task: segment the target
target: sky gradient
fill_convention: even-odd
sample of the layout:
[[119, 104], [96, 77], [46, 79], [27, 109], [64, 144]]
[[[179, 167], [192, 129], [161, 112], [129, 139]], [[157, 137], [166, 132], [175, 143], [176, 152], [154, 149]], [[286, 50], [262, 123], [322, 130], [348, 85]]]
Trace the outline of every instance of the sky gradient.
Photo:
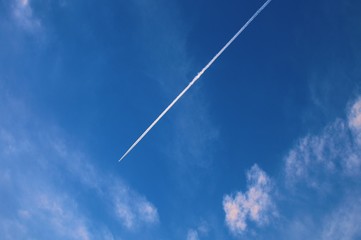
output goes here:
[[361, 87], [361, 2], [354, 0], [302, 1], [274, 0], [219, 58], [199, 80], [120, 164], [118, 159], [149, 125], [254, 13], [265, 2], [258, 0], [226, 1], [152, 0], [107, 1], [30, 0], [0, 0], [0, 235], [2, 239], [173, 239], [177, 240], [242, 239], [361, 239]]

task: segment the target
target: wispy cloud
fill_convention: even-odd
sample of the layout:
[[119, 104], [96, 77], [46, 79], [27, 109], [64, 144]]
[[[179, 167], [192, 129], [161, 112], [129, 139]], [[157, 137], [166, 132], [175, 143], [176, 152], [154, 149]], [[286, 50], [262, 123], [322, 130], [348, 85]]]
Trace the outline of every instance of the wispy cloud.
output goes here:
[[59, 138], [53, 139], [49, 141], [58, 154], [63, 159], [67, 159], [69, 160], [63, 163], [66, 164], [68, 171], [77, 176], [78, 180], [85, 186], [94, 190], [98, 195], [106, 195], [111, 203], [113, 204], [113, 209], [114, 215], [124, 227], [130, 230], [133, 230], [140, 226], [149, 224], [152, 225], [159, 222], [158, 209], [143, 196], [132, 189], [128, 186], [119, 178], [112, 176], [106, 176], [94, 167], [84, 153], [73, 151]]
[[[83, 190], [93, 197], [99, 207], [103, 208], [107, 219], [114, 221], [128, 230], [138, 229], [143, 226], [157, 224], [159, 220], [157, 208], [142, 195], [126, 184], [122, 179], [102, 171], [92, 164], [94, 160], [89, 157], [87, 153], [74, 147], [60, 129], [49, 124], [41, 121], [28, 110], [24, 104], [12, 98], [1, 96], [0, 115], [5, 117], [0, 119], [0, 194], [2, 198], [2, 206], [0, 206], [0, 230], [5, 239], [21, 239], [28, 237], [46, 239], [52, 232], [51, 239], [101, 239], [106, 237], [111, 240], [113, 234], [107, 230], [107, 223], [90, 217], [88, 202], [84, 201]], [[31, 124], [24, 122], [31, 118]], [[14, 105], [19, 106], [10, 111]]]
[[153, 204], [149, 202], [143, 197], [137, 193], [120, 183], [117, 183], [116, 187], [111, 189], [113, 191], [112, 195], [115, 207], [115, 214], [126, 228], [131, 230], [143, 224], [154, 224], [158, 223], [159, 219], [157, 210]]
[[[322, 209], [318, 209], [313, 205], [307, 205], [307, 207], [298, 205], [293, 205], [293, 208], [298, 208], [297, 214], [294, 217], [285, 219], [283, 223], [277, 239], [311, 239], [334, 240], [338, 239], [351, 240], [359, 239], [361, 235], [361, 228], [359, 223], [361, 219], [360, 214], [361, 214], [360, 193], [358, 189], [357, 190], [353, 189], [353, 193], [344, 194], [336, 193], [340, 199], [340, 201], [336, 203], [328, 198], [327, 203], [323, 201]], [[315, 201], [319, 201], [321, 199], [312, 199]], [[291, 212], [296, 210], [291, 208]]]
[[41, 26], [41, 21], [35, 16], [34, 15], [30, 0], [13, 0], [12, 3], [12, 13], [13, 17], [17, 24], [25, 30], [31, 32], [35, 32], [40, 30], [42, 25]]
[[226, 216], [226, 223], [232, 233], [239, 234], [247, 230], [247, 222], [251, 221], [259, 225], [265, 225], [274, 214], [275, 208], [271, 194], [272, 188], [272, 182], [265, 172], [256, 165], [254, 165], [247, 173], [247, 191], [244, 193], [240, 192], [230, 195], [226, 195], [223, 200], [223, 206]]
[[[3, 210], [0, 216], [0, 230], [3, 239], [21, 239], [29, 237], [39, 238], [70, 239], [77, 239], [86, 240], [95, 238], [94, 232], [90, 230], [86, 217], [79, 210], [78, 205], [71, 196], [65, 195], [67, 194], [56, 189], [51, 189], [45, 184], [42, 186], [36, 185], [29, 179], [15, 180], [19, 176], [12, 176], [10, 172], [12, 179], [8, 179], [8, 184], [15, 189], [11, 198], [9, 193], [4, 195], [4, 191], [10, 191], [7, 189], [2, 189], [2, 200], [5, 208], [10, 208], [11, 213], [7, 214]], [[11, 202], [16, 204], [11, 204]]]
[[202, 237], [206, 237], [207, 236], [209, 232], [209, 228], [207, 223], [204, 221], [202, 221], [197, 227], [188, 229], [187, 234], [186, 240], [197, 240], [201, 239], [201, 235]]
[[360, 148], [361, 144], [360, 138], [361, 134], [361, 98], [353, 103], [347, 114], [348, 120], [338, 119], [328, 125], [318, 134], [314, 135], [310, 134], [298, 140], [297, 144], [291, 149], [285, 159], [285, 171], [287, 183], [291, 186], [299, 182], [306, 182], [311, 188], [319, 188], [323, 186], [323, 182], [329, 177], [335, 174], [339, 174], [347, 176], [354, 176], [360, 174], [361, 166], [361, 152]]
[[192, 229], [190, 229], [187, 234], [187, 238], [185, 239], [190, 240], [199, 240], [198, 233], [196, 230]]
[[343, 239], [346, 240], [358, 239], [361, 235], [361, 227], [359, 223], [361, 220], [361, 203], [360, 194], [356, 193], [344, 200], [341, 205], [337, 207], [333, 212], [325, 217], [320, 239], [329, 240]]
[[84, 217], [78, 210], [75, 202], [67, 197], [58, 196], [50, 193], [43, 192], [34, 195], [27, 199], [27, 203], [24, 205], [28, 208], [26, 209], [19, 210], [26, 214], [21, 218], [30, 219], [42, 219], [42, 226], [46, 221], [49, 225], [48, 226], [61, 236], [68, 238], [77, 239], [87, 240], [93, 238], [92, 233], [91, 233]]
[[357, 144], [361, 146], [361, 97], [359, 97], [354, 103], [349, 111], [348, 116], [348, 125], [351, 130]]

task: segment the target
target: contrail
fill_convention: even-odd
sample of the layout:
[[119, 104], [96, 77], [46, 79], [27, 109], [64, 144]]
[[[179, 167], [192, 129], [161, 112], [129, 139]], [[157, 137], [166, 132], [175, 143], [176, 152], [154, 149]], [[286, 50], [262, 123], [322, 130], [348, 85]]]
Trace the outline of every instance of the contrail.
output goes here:
[[218, 58], [232, 43], [248, 26], [262, 11], [271, 1], [272, 0], [267, 0], [241, 28], [226, 44], [209, 62], [192, 80], [187, 86], [169, 105], [154, 121], [143, 133], [131, 146], [124, 154], [119, 160], [119, 162], [123, 160], [128, 154], [144, 137], [158, 122], [173, 106], [191, 87], [204, 73]]

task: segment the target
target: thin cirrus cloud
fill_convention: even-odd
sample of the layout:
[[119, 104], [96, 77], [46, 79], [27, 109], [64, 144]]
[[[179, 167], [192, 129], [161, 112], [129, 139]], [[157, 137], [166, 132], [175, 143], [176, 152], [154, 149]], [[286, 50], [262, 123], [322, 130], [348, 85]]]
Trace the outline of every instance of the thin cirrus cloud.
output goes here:
[[36, 193], [30, 196], [19, 203], [20, 208], [9, 218], [2, 216], [0, 220], [0, 231], [2, 234], [2, 239], [24, 239], [30, 236], [41, 238], [46, 238], [51, 231], [53, 238], [56, 239], [79, 239], [83, 240], [94, 239], [95, 235], [90, 229], [86, 222], [86, 220], [71, 200], [64, 196], [60, 196], [55, 193]]
[[246, 231], [247, 229], [248, 222], [252, 222], [258, 225], [262, 225], [267, 224], [269, 220], [275, 213], [275, 208], [272, 196], [272, 184], [271, 180], [264, 171], [255, 164], [247, 173], [247, 191], [244, 193], [240, 192], [230, 195], [226, 195], [223, 200], [223, 206], [226, 216], [226, 223], [231, 232], [235, 234], [240, 234]]
[[12, 3], [12, 15], [16, 23], [25, 30], [30, 32], [34, 32], [40, 30], [41, 28], [41, 21], [35, 16], [34, 15], [33, 10], [31, 6], [31, 2], [28, 0], [13, 0]]
[[144, 225], [153, 225], [159, 223], [159, 218], [157, 208], [143, 196], [128, 186], [119, 178], [112, 176], [105, 176], [105, 174], [98, 171], [86, 158], [82, 153], [76, 153], [68, 149], [63, 142], [57, 140], [52, 143], [57, 151], [63, 158], [72, 159], [71, 163], [67, 165], [68, 170], [73, 174], [77, 176], [82, 185], [91, 189], [97, 194], [107, 196], [113, 207], [113, 214], [122, 225], [124, 227], [129, 230], [135, 230]]
[[336, 174], [340, 174], [349, 177], [359, 176], [361, 169], [361, 152], [360, 148], [361, 144], [361, 98], [358, 98], [351, 106], [347, 113], [347, 119], [337, 119], [328, 125], [318, 134], [308, 135], [298, 140], [297, 144], [289, 151], [285, 159], [285, 169], [286, 181], [289, 187], [301, 182], [306, 182], [309, 187], [316, 188], [322, 188], [324, 182], [330, 177]]
[[[157, 208], [142, 195], [123, 182], [120, 178], [104, 173], [92, 164], [92, 159], [88, 157], [86, 153], [73, 147], [62, 131], [53, 126], [38, 120], [21, 101], [8, 97], [1, 96], [0, 116], [4, 116], [0, 121], [0, 193], [3, 204], [0, 208], [0, 232], [4, 239], [24, 239], [28, 237], [43, 239], [49, 238], [56, 239], [111, 239], [117, 236], [108, 230], [107, 222], [114, 222], [127, 231], [139, 229], [144, 226], [151, 226], [159, 222]], [[101, 221], [88, 216], [89, 207], [82, 197], [83, 190], [90, 194], [99, 207], [104, 210], [107, 221]], [[32, 119], [31, 125], [27, 119]]]
[[[18, 210], [18, 214], [22, 225], [25, 226], [29, 224], [41, 224], [58, 235], [67, 239], [76, 239], [87, 240], [93, 238], [93, 234], [88, 226], [87, 226], [85, 217], [79, 212], [77, 204], [68, 196], [64, 196], [55, 192], [50, 191], [46, 192], [38, 192], [34, 194], [26, 196], [23, 200], [22, 209]], [[31, 229], [27, 229], [24, 233], [27, 235], [32, 235], [34, 234]]]

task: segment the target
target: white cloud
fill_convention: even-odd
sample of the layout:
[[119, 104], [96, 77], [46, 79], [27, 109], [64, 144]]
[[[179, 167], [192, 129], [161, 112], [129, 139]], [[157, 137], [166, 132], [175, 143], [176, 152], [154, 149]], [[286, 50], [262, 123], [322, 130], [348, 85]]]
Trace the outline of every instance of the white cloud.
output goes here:
[[40, 20], [35, 17], [33, 13], [33, 9], [32, 8], [29, 0], [15, 0], [13, 1], [12, 10], [12, 14], [17, 24], [25, 30], [30, 32], [34, 32], [40, 30], [41, 28], [41, 24]]
[[349, 125], [353, 128], [357, 129], [361, 129], [361, 98], [359, 98], [353, 105], [349, 113], [348, 117], [349, 121]]
[[352, 132], [353, 133], [357, 143], [361, 146], [361, 97], [357, 99], [349, 111], [348, 116], [348, 124]]
[[361, 165], [361, 151], [360, 147], [361, 141], [361, 127], [360, 123], [361, 115], [361, 99], [358, 99], [352, 106], [348, 113], [348, 120], [338, 119], [328, 125], [319, 134], [313, 135], [308, 135], [300, 139], [296, 145], [291, 149], [285, 159], [285, 171], [287, 183], [291, 186], [299, 182], [306, 182], [308, 186], [318, 189], [322, 187], [327, 178], [335, 174], [340, 174], [348, 176], [360, 175]]
[[247, 172], [247, 191], [244, 193], [238, 192], [234, 195], [226, 195], [223, 200], [223, 206], [226, 216], [226, 223], [232, 233], [238, 234], [246, 231], [247, 225], [247, 221], [250, 220], [258, 225], [262, 225], [268, 223], [269, 219], [274, 213], [274, 204], [271, 196], [272, 184], [270, 179], [265, 172], [255, 165]]

